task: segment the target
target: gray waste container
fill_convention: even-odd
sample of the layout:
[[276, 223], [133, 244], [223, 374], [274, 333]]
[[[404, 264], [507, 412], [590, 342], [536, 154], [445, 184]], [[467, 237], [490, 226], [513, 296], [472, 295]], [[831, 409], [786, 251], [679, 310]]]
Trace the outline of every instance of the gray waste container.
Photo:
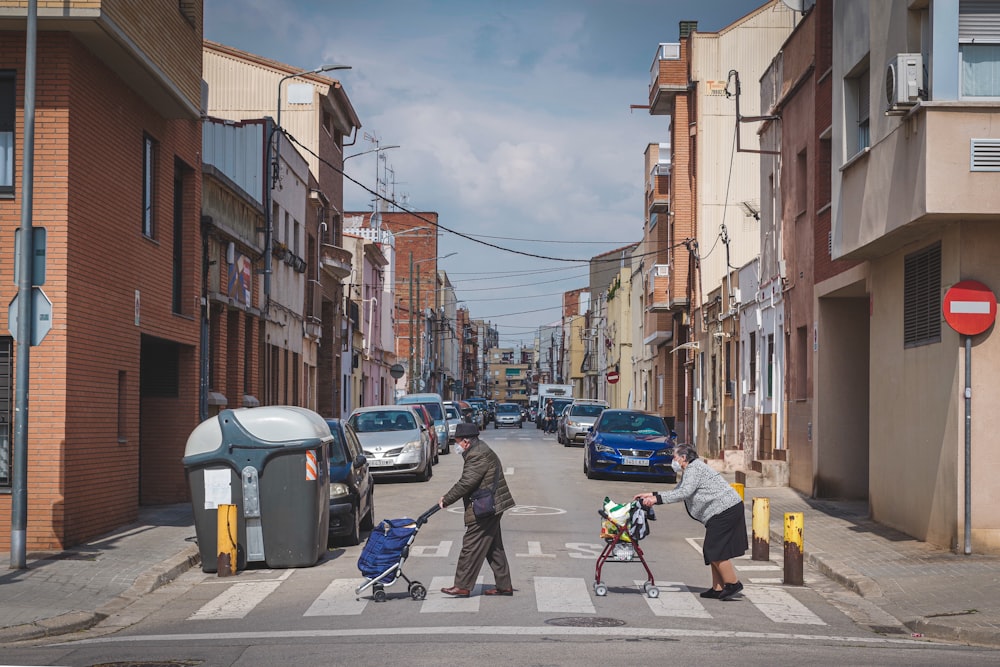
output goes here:
[[196, 427], [188, 439], [183, 460], [191, 493], [196, 532], [204, 572], [215, 572], [217, 567], [217, 507], [221, 504], [237, 505], [237, 570], [244, 569], [248, 562], [262, 561], [273, 568], [311, 566], [317, 562], [326, 549], [329, 529], [329, 478], [328, 445], [333, 439], [324, 418], [311, 410], [288, 406], [268, 406], [224, 411]]

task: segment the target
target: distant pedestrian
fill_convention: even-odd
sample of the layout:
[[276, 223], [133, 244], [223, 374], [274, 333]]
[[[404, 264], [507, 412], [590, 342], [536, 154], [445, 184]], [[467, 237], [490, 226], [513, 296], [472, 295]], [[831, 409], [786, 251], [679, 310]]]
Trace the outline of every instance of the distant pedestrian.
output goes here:
[[544, 433], [554, 433], [556, 429], [555, 408], [552, 399], [547, 399], [544, 414]]
[[[466, 528], [461, 551], [459, 555], [453, 586], [440, 589], [443, 593], [457, 597], [469, 597], [484, 561], [489, 563], [494, 575], [495, 587], [482, 591], [486, 595], [513, 596], [513, 590], [511, 577], [502, 539], [501, 526], [502, 513], [516, 506], [504, 476], [502, 463], [498, 455], [483, 441], [479, 439], [479, 429], [475, 424], [461, 423], [456, 427], [455, 442], [464, 457], [462, 475], [452, 488], [441, 497], [439, 504], [442, 509], [461, 499], [464, 503], [464, 521]], [[472, 505], [471, 496], [477, 490], [494, 488], [495, 510], [493, 515], [480, 518], [475, 516]]]
[[674, 448], [672, 465], [676, 473], [684, 475], [675, 489], [665, 492], [640, 493], [634, 497], [648, 507], [654, 504], [684, 502], [690, 516], [705, 525], [706, 532], [703, 544], [704, 563], [711, 567], [712, 587], [700, 593], [700, 597], [728, 600], [738, 595], [743, 588], [729, 559], [741, 556], [747, 551], [748, 543], [743, 502], [739, 495], [723, 477], [700, 458], [691, 446], [679, 445]]

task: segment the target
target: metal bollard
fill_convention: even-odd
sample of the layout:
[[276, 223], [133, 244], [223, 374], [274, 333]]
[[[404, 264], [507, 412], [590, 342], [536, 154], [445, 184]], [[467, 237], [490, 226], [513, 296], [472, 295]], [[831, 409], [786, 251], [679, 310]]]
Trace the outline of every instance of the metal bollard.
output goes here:
[[735, 482], [730, 484], [739, 495], [742, 501], [743, 499], [744, 501], [745, 485], [742, 483]]
[[784, 585], [803, 585], [803, 512], [788, 512], [784, 516]]
[[769, 561], [770, 513], [769, 498], [763, 497], [755, 497], [752, 502], [752, 554], [751, 559], [755, 561]]
[[219, 504], [217, 512], [217, 577], [225, 577], [235, 574], [237, 566], [237, 525], [236, 504]]

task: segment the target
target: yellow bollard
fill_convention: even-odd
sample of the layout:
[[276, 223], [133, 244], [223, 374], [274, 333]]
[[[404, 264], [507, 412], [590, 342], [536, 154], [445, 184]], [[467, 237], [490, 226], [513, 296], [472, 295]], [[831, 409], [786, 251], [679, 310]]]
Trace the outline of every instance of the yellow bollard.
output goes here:
[[745, 487], [746, 486], [742, 483], [735, 482], [730, 485], [736, 490], [742, 500], [744, 500]]
[[217, 577], [225, 577], [235, 574], [237, 567], [237, 531], [236, 504], [219, 504], [217, 512]]
[[752, 561], [769, 561], [769, 555], [770, 517], [769, 498], [763, 497], [755, 497], [752, 502]]
[[803, 513], [798, 512], [785, 513], [784, 526], [784, 585], [803, 585]]

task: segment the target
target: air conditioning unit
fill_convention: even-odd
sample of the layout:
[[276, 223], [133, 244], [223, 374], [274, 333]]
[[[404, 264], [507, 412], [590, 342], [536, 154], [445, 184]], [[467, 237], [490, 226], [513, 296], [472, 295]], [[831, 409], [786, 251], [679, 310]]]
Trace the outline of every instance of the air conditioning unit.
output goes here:
[[886, 79], [886, 98], [890, 109], [914, 105], [920, 100], [921, 84], [923, 77], [922, 57], [920, 53], [895, 54], [887, 66]]

